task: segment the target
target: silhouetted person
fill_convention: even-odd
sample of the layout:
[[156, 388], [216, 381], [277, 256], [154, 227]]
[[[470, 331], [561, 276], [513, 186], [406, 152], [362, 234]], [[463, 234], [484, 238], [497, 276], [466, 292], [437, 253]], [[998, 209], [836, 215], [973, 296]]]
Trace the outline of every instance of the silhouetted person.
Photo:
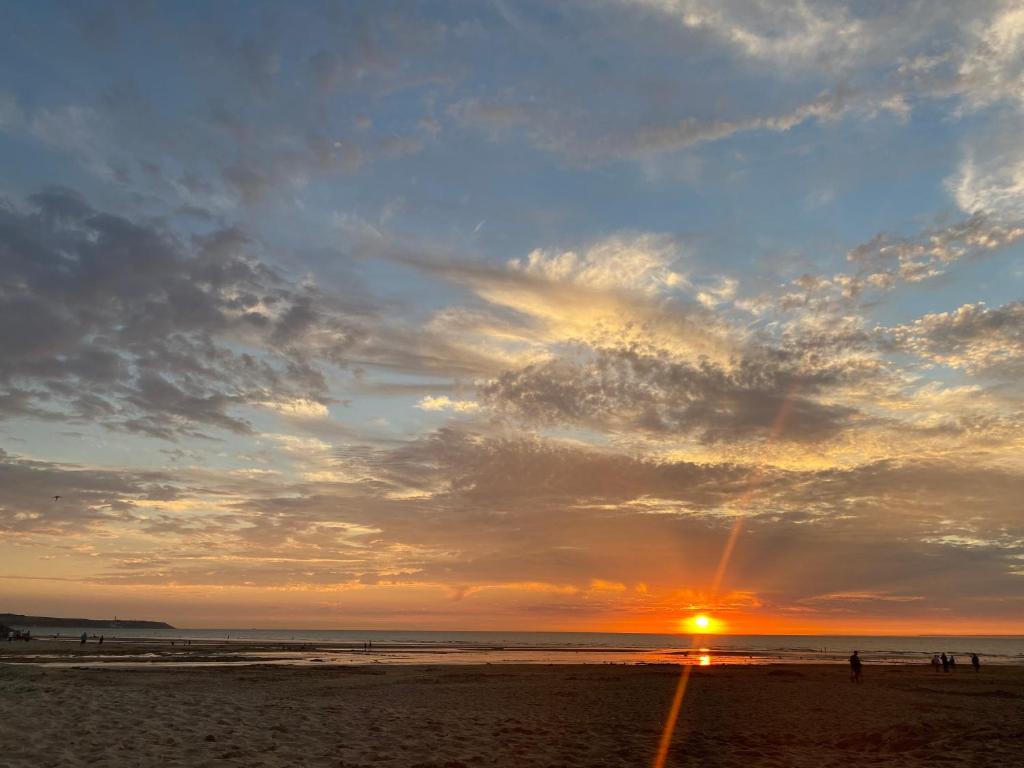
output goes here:
[[851, 681], [855, 683], [862, 683], [862, 663], [859, 655], [859, 651], [855, 650], [849, 658], [849, 662], [851, 670]]
[[949, 659], [949, 663], [950, 671], [955, 671], [956, 660], [955, 659], [954, 655], [950, 652]]
[[974, 670], [976, 672], [980, 671], [980, 661], [979, 657], [976, 653], [972, 653], [971, 658], [971, 663]]
[[941, 655], [941, 661], [942, 667], [944, 672], [949, 672], [950, 668], [949, 660], [944, 651]]
[[80, 636], [80, 645], [84, 645], [87, 641], [87, 633], [83, 631]]
[[102, 645], [104, 641], [104, 636], [102, 635], [100, 635], [98, 642], [99, 645]]
[[941, 666], [941, 662], [938, 654], [933, 654], [933, 656], [930, 663], [931, 663], [934, 672], [938, 672]]

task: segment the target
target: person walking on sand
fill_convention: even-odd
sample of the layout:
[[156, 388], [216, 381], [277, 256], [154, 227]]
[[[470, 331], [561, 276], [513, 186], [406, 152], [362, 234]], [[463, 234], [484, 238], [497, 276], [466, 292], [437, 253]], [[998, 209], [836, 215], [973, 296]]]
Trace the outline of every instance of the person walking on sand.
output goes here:
[[948, 673], [950, 671], [950, 667], [949, 660], [944, 651], [941, 655], [941, 664], [944, 672]]
[[938, 672], [941, 665], [941, 662], [938, 654], [934, 654], [930, 662], [934, 672]]
[[980, 672], [980, 661], [979, 657], [977, 653], [972, 653], [971, 658], [971, 663], [973, 668], [975, 672]]
[[83, 631], [80, 636], [80, 645], [82, 645], [86, 644], [87, 640], [87, 633]]
[[862, 664], [859, 655], [859, 651], [855, 650], [849, 658], [849, 662], [851, 670], [851, 681], [855, 683], [862, 683]]
[[950, 671], [955, 671], [955, 667], [956, 663], [955, 657], [951, 652], [949, 655], [949, 663]]

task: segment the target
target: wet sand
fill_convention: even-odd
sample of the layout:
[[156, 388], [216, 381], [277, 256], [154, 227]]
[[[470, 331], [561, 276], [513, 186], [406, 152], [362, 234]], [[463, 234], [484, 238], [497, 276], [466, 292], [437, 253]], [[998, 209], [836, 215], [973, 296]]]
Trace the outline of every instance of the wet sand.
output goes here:
[[[0, 668], [0, 763], [13, 768], [45, 766], [335, 766], [406, 766], [416, 768], [475, 766], [650, 766], [680, 673], [678, 667], [605, 665], [372, 666], [84, 669], [4, 663]], [[864, 685], [851, 685], [845, 667], [834, 665], [694, 667], [667, 766], [1019, 766], [1024, 742], [1024, 667], [994, 667], [938, 675], [926, 667], [866, 667]]]

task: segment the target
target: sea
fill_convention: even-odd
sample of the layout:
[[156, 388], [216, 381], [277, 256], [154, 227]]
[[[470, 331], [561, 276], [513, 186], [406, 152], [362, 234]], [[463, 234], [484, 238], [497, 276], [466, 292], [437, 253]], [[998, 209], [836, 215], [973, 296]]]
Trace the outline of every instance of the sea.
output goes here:
[[[119, 641], [136, 641], [144, 650], [135, 657], [116, 654], [117, 663], [241, 665], [396, 664], [479, 664], [526, 663], [549, 664], [654, 664], [733, 665], [796, 663], [845, 663], [855, 649], [866, 664], [928, 664], [935, 653], [954, 654], [961, 665], [969, 665], [971, 653], [977, 653], [984, 664], [1024, 664], [1024, 636], [881, 636], [723, 635], [697, 637], [688, 635], [563, 632], [239, 629], [106, 629], [71, 627], [31, 627], [33, 636], [76, 642], [83, 631], [90, 638], [86, 650], [103, 650], [94, 660], [111, 662]], [[76, 667], [92, 659], [76, 654]], [[94, 644], [100, 634], [104, 635], [106, 646]]]

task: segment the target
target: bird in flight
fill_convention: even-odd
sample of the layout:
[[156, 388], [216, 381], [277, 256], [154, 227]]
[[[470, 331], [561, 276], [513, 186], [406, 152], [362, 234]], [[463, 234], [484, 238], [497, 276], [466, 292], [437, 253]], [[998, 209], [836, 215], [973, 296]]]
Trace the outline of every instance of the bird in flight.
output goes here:
[[61, 497], [60, 495], [56, 495], [53, 497], [54, 501], [58, 501], [62, 498]]

